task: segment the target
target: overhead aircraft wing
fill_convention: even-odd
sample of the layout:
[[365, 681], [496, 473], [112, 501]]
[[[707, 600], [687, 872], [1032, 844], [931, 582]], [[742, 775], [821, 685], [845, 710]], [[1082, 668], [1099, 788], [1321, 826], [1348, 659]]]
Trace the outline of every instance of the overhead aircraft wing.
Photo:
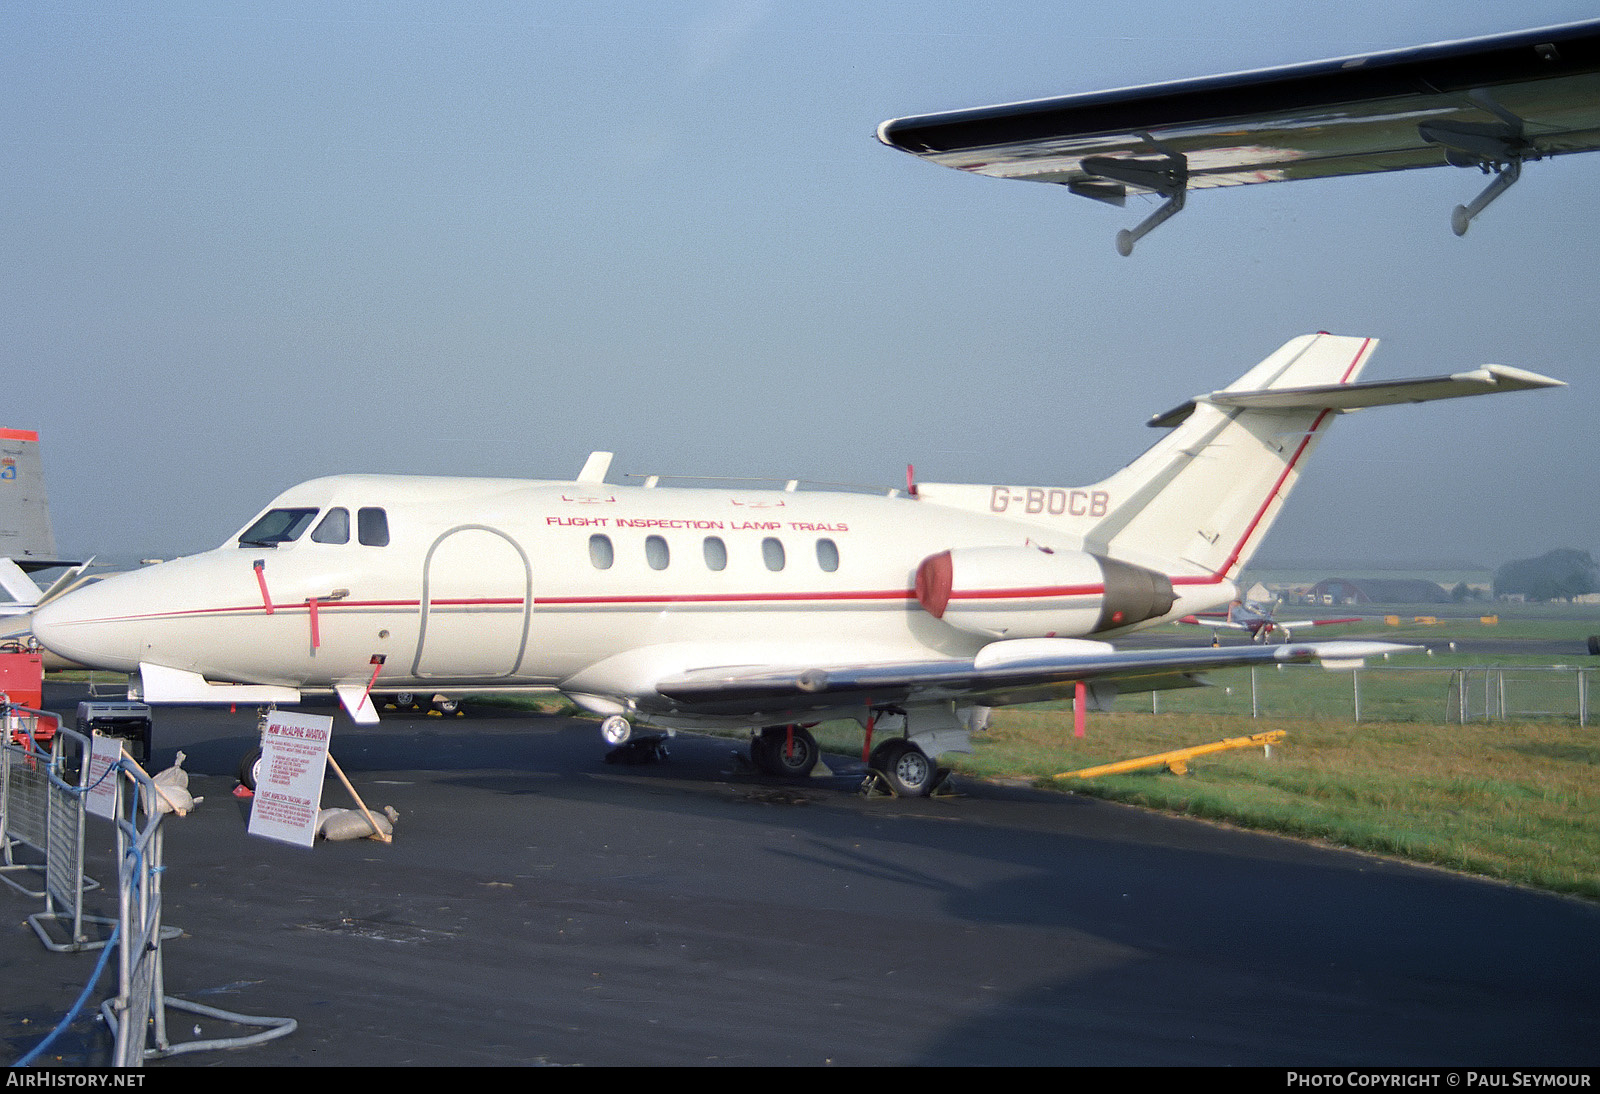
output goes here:
[[1523, 161], [1600, 149], [1600, 19], [1568, 25], [1246, 72], [888, 120], [877, 129], [881, 142], [942, 165], [979, 174], [1060, 184], [1082, 196], [1121, 205], [1128, 194], [1158, 194], [1169, 201], [1136, 229], [1119, 234], [1118, 250], [1128, 255], [1137, 239], [1181, 208], [1187, 190], [1450, 165], [1494, 169], [1498, 176], [1475, 202], [1458, 208], [1451, 221], [1458, 236], [1489, 201], [1514, 182]]
[[982, 649], [974, 658], [885, 664], [771, 668], [748, 666], [697, 669], [656, 680], [653, 699], [662, 711], [682, 711], [705, 715], [770, 715], [774, 721], [868, 706], [953, 701], [994, 707], [1072, 697], [1079, 681], [1094, 686], [1097, 691], [1142, 692], [1203, 684], [1195, 675], [1206, 670], [1260, 664], [1321, 662], [1330, 667], [1350, 667], [1369, 657], [1421, 648], [1385, 642], [1339, 641], [1264, 647], [1187, 648], [1119, 650], [1104, 642], [1045, 638], [1000, 641]]

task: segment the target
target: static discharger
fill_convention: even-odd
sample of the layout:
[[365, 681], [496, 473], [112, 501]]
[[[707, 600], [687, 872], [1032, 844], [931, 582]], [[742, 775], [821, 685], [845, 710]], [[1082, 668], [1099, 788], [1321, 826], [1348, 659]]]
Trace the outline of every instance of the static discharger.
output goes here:
[[1270, 754], [1271, 745], [1280, 743], [1286, 735], [1285, 731], [1279, 730], [1255, 734], [1247, 737], [1231, 738], [1216, 742], [1054, 775], [1054, 779], [1085, 778], [1124, 773], [1152, 767], [1164, 766], [1175, 775], [1187, 774], [1187, 762], [1197, 756], [1234, 749], [1261, 746]]

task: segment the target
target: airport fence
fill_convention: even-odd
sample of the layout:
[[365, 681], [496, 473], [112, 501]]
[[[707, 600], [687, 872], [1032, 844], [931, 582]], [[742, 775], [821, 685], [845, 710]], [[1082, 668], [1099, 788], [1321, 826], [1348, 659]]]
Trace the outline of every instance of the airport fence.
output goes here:
[[[1348, 671], [1329, 671], [1315, 665], [1281, 665], [1209, 674], [1212, 687], [1154, 692], [1148, 700], [1155, 713], [1221, 714], [1245, 717], [1453, 723], [1481, 721], [1575, 721], [1581, 726], [1593, 725], [1600, 669], [1589, 667], [1504, 667], [1491, 665], [1466, 667], [1415, 667], [1376, 665]], [[1122, 709], [1135, 709], [1140, 700], [1133, 697], [1117, 705]]]

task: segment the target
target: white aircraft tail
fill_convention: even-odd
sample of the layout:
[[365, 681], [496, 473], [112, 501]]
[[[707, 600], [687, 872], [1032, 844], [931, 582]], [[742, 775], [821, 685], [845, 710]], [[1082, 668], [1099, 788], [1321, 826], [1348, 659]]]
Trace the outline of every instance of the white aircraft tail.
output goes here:
[[46, 595], [28, 575], [33, 571], [75, 564], [58, 558], [50, 518], [39, 453], [37, 432], [0, 428], [0, 585], [17, 605], [32, 606]]
[[1295, 338], [1225, 389], [1197, 397], [1149, 422], [1173, 431], [1118, 473], [1090, 487], [1068, 488], [919, 484], [918, 493], [926, 501], [1006, 515], [1077, 535], [1088, 552], [1149, 565], [1169, 574], [1220, 579], [1236, 577], [1267, 533], [1310, 455], [1337, 414], [1364, 407], [1560, 385], [1559, 381], [1494, 364], [1452, 376], [1358, 384], [1378, 340], [1321, 333]]
[[1129, 466], [1092, 488], [1107, 497], [1107, 515], [1085, 534], [1086, 549], [1113, 557], [1134, 557], [1151, 551], [1173, 574], [1188, 573], [1233, 578], [1259, 545], [1337, 412], [1320, 404], [1321, 399], [1272, 409], [1229, 406], [1213, 400], [1220, 395], [1323, 388], [1351, 383], [1362, 372], [1377, 344], [1376, 340], [1320, 334], [1295, 338], [1223, 391], [1194, 399], [1151, 422], [1175, 428]]

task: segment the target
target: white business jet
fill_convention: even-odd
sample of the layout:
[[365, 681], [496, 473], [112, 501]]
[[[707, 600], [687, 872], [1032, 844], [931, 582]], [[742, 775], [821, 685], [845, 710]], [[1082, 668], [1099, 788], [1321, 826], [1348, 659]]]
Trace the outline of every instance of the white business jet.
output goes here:
[[1367, 641], [1119, 651], [1104, 639], [1226, 604], [1240, 595], [1235, 582], [1334, 416], [1361, 407], [1557, 385], [1558, 381], [1499, 365], [1423, 380], [1355, 383], [1376, 341], [1319, 334], [1294, 339], [1236, 382], [1151, 421], [1173, 431], [1121, 472], [1089, 487], [931, 484], [873, 495], [837, 491], [608, 484], [609, 453], [595, 453], [572, 482], [353, 475], [322, 478], [291, 488], [218, 549], [106, 579], [57, 599], [37, 613], [34, 632], [47, 647], [79, 663], [135, 673], [129, 689], [150, 703], [295, 703], [306, 691], [334, 691], [356, 722], [375, 722], [373, 694], [557, 690], [604, 719], [601, 731], [614, 747], [684, 730], [750, 732], [755, 763], [774, 774], [806, 774], [819, 755], [806, 723], [854, 718], [880, 740], [870, 759], [899, 794], [928, 793], [940, 753], [964, 750], [986, 707], [1071, 696], [1078, 714], [1118, 693], [1194, 685], [1208, 667], [1317, 660], [1337, 665], [1405, 647]]

